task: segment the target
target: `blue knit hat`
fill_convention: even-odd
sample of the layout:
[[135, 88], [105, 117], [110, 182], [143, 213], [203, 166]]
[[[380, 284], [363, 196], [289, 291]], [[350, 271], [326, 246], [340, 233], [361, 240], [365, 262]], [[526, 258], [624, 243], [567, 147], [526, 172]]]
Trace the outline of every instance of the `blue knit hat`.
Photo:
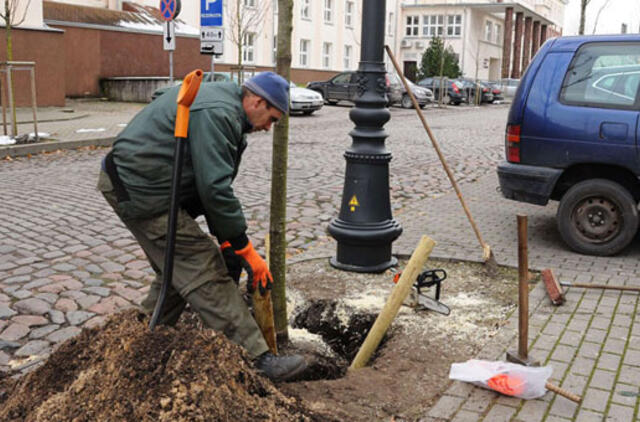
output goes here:
[[273, 72], [262, 72], [245, 81], [242, 85], [255, 94], [263, 98], [280, 111], [286, 114], [289, 109], [289, 83], [281, 76]]

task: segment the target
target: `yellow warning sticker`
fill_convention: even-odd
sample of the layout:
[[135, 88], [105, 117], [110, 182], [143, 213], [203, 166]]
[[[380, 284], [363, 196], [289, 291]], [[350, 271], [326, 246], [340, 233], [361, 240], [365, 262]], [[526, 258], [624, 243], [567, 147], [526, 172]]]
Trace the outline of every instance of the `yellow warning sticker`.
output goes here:
[[350, 209], [351, 213], [355, 211], [355, 207], [359, 206], [359, 203], [357, 198], [356, 195], [353, 195], [353, 196], [349, 202]]

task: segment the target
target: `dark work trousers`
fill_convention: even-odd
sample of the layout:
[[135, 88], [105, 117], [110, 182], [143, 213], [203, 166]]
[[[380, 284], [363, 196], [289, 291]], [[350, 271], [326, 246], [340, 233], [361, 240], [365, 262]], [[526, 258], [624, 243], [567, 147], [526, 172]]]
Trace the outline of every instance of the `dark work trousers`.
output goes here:
[[[172, 283], [168, 289], [163, 311], [158, 320], [159, 324], [175, 324], [187, 303], [200, 315], [206, 326], [223, 333], [231, 340], [245, 348], [250, 356], [254, 358], [269, 350], [260, 330], [248, 309], [236, 284], [229, 275], [219, 248], [210, 236], [203, 232], [197, 222], [184, 210], [180, 210], [177, 220], [176, 237]], [[162, 285], [168, 214], [166, 213], [149, 219], [121, 219], [140, 244], [156, 274], [156, 278], [151, 284], [148, 296], [142, 303], [143, 310], [150, 315], [153, 310]], [[98, 183], [98, 188], [118, 215], [117, 198], [109, 177], [105, 172], [101, 171]]]

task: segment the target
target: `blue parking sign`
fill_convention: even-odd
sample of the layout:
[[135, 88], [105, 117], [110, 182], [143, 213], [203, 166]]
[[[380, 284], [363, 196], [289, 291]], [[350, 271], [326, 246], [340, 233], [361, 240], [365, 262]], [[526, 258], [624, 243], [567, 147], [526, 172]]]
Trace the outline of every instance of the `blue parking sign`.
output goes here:
[[201, 27], [218, 26], [223, 26], [223, 0], [201, 0], [201, 16], [200, 25]]

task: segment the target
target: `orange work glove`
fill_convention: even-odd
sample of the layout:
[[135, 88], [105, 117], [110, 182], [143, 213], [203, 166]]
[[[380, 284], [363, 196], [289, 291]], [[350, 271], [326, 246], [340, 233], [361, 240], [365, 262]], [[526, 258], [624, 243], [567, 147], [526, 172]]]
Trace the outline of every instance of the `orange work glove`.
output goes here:
[[272, 288], [273, 278], [264, 259], [257, 253], [250, 240], [247, 245], [243, 248], [234, 252], [242, 258], [242, 265], [247, 273], [248, 275], [247, 287], [250, 293], [253, 293], [258, 286], [262, 295]]

